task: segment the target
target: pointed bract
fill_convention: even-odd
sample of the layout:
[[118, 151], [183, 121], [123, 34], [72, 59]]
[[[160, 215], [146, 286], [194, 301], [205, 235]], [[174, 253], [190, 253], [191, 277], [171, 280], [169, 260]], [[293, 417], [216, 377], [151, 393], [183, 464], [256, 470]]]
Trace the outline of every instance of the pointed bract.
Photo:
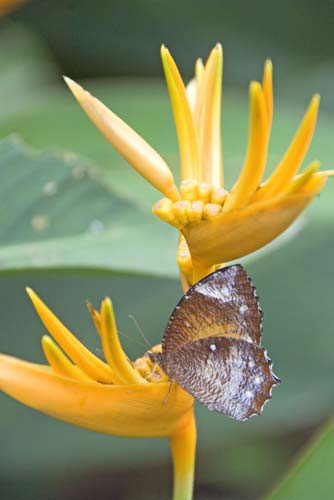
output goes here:
[[291, 143], [283, 158], [270, 177], [260, 188], [254, 196], [253, 201], [257, 201], [271, 197], [280, 193], [297, 172], [309, 148], [313, 135], [316, 123], [320, 99], [320, 97], [317, 93], [313, 98], [296, 134]]
[[269, 58], [265, 61], [262, 85], [266, 105], [268, 124], [268, 129], [270, 133], [272, 123], [273, 113], [273, 75], [272, 77], [273, 71], [272, 61]]
[[161, 48], [161, 56], [167, 84], [172, 105], [178, 138], [181, 161], [181, 175], [182, 179], [197, 179], [200, 167], [199, 162], [199, 156], [198, 139], [193, 117], [183, 82], [176, 65], [167, 48], [163, 45]]
[[223, 185], [221, 129], [221, 102], [223, 61], [222, 46], [218, 44], [212, 51], [205, 66], [198, 90], [194, 114], [195, 114], [195, 120], [198, 130], [200, 149], [200, 173], [198, 179], [199, 181], [208, 182], [215, 186], [219, 186]]
[[147, 382], [132, 365], [132, 364], [125, 354], [119, 340], [115, 318], [112, 304], [110, 298], [105, 298], [102, 303], [100, 312], [101, 324], [101, 338], [104, 354], [114, 374], [115, 383], [127, 384], [140, 383], [147, 383]]
[[178, 190], [175, 185], [173, 176], [168, 166], [158, 153], [128, 125], [97, 99], [68, 77], [63, 77], [66, 83], [88, 116], [105, 137], [130, 164], [149, 182], [166, 196], [174, 200], [179, 198]]
[[45, 356], [47, 360], [54, 372], [60, 375], [74, 379], [87, 382], [96, 382], [87, 375], [78, 367], [74, 365], [65, 355], [53, 340], [49, 336], [45, 335], [42, 338], [42, 346]]
[[268, 128], [268, 123], [265, 99], [261, 85], [257, 82], [250, 83], [250, 116], [249, 139], [245, 162], [238, 180], [228, 196], [223, 207], [224, 212], [230, 211], [245, 207], [256, 190], [262, 178], [266, 161], [269, 137]]
[[27, 292], [44, 326], [60, 345], [69, 357], [90, 377], [94, 380], [105, 383], [112, 383], [113, 379], [112, 372], [109, 366], [93, 354], [67, 329], [47, 306], [43, 302], [31, 288], [26, 288]]
[[183, 426], [192, 411], [193, 399], [185, 391], [175, 384], [171, 391], [167, 403], [162, 404], [169, 389], [169, 382], [159, 383], [122, 385], [114, 385], [85, 382], [68, 378], [57, 374], [49, 367], [26, 362], [9, 356], [0, 355], [0, 390], [21, 402], [33, 408], [56, 418], [75, 425], [99, 432], [121, 436], [136, 437], [169, 437]]

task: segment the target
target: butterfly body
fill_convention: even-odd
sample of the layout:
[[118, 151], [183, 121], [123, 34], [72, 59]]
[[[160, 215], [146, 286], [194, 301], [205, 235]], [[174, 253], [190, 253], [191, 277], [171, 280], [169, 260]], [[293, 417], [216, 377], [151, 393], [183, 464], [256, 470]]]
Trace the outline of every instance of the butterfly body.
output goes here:
[[208, 408], [225, 414], [239, 420], [244, 420], [253, 415], [261, 413], [264, 404], [271, 396], [272, 387], [279, 383], [279, 379], [273, 374], [270, 361], [264, 348], [260, 345], [262, 330], [262, 312], [254, 287], [242, 266], [236, 265], [223, 268], [209, 275], [189, 289], [175, 308], [169, 319], [162, 342], [162, 350], [160, 364], [171, 380], [174, 380], [197, 400]]

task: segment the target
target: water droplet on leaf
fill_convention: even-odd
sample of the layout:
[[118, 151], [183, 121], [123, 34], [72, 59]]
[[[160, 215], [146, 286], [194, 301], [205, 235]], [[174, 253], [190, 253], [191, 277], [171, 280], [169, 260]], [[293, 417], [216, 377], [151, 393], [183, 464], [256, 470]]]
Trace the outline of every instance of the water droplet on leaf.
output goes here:
[[97, 234], [103, 231], [104, 231], [105, 227], [104, 223], [100, 220], [96, 219], [92, 221], [91, 222], [89, 225], [89, 231], [94, 234]]
[[45, 196], [52, 196], [56, 194], [58, 190], [58, 183], [55, 181], [48, 181], [43, 187], [42, 191]]
[[32, 218], [31, 223], [32, 226], [35, 231], [39, 232], [43, 231], [47, 228], [49, 224], [49, 220], [47, 216], [45, 215], [37, 215]]

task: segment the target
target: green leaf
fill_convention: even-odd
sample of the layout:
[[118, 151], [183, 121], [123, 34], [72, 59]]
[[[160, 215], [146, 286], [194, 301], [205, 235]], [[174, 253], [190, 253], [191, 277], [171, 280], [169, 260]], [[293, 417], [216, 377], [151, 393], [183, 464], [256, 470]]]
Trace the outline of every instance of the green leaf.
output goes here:
[[334, 477], [333, 473], [334, 453], [334, 428], [332, 420], [322, 431], [320, 435], [309, 445], [287, 476], [274, 492], [268, 496], [268, 500], [302, 500], [318, 498], [324, 500], [331, 500], [334, 496]]
[[74, 268], [117, 271], [165, 275], [176, 274], [175, 257], [173, 251], [176, 247], [176, 241], [173, 241], [173, 231], [162, 224], [141, 207], [117, 195], [102, 183], [95, 168], [85, 160], [73, 154], [51, 152], [36, 154], [13, 138], [0, 141], [0, 271], [31, 269]]

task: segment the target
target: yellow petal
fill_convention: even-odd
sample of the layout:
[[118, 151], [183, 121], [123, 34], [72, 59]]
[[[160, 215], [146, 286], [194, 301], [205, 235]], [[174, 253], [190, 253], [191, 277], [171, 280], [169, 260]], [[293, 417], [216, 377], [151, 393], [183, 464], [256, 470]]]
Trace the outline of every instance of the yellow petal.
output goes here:
[[292, 181], [291, 181], [283, 192], [285, 193], [283, 194], [291, 194], [295, 192], [300, 190], [309, 180], [313, 175], [315, 173], [319, 170], [320, 166], [320, 162], [318, 161], [313, 161], [305, 170], [305, 171], [298, 175], [294, 177]]
[[199, 199], [205, 203], [207, 203], [210, 201], [212, 192], [212, 185], [208, 183], [200, 183], [198, 186], [198, 195]]
[[52, 312], [42, 301], [33, 290], [27, 287], [27, 292], [42, 322], [48, 331], [55, 339], [67, 354], [73, 361], [77, 365], [90, 377], [100, 382], [109, 383], [113, 382], [112, 372], [109, 366], [93, 354], [68, 330]]
[[182, 200], [177, 202], [175, 202], [173, 207], [174, 213], [178, 221], [181, 226], [187, 225], [189, 223], [188, 214], [189, 208], [190, 210], [191, 202], [188, 200]]
[[195, 222], [199, 222], [202, 218], [203, 213], [204, 209], [204, 204], [201, 200], [197, 200], [192, 202], [191, 203], [187, 210], [187, 215], [189, 223]]
[[216, 204], [220, 204], [221, 206], [224, 202], [228, 194], [228, 193], [224, 188], [220, 187], [217, 187], [213, 189], [211, 195], [211, 203]]
[[326, 181], [326, 177], [316, 173], [300, 191], [288, 196], [281, 196], [254, 204], [240, 210], [220, 215], [209, 220], [184, 228], [183, 232], [189, 247], [194, 267], [198, 261], [203, 265], [212, 265], [237, 259], [251, 253], [267, 244], [281, 234], [298, 216], [312, 199], [321, 189]]
[[88, 116], [105, 137], [130, 164], [149, 182], [166, 196], [175, 201], [179, 198], [178, 190], [175, 185], [173, 176], [168, 166], [158, 153], [131, 128], [122, 120], [97, 99], [72, 80], [66, 77], [64, 77], [66, 83], [81, 106]]
[[197, 97], [198, 91], [198, 85], [195, 78], [194, 78], [187, 84], [186, 89], [186, 93], [189, 104], [192, 111], [194, 111], [196, 104]]
[[269, 134], [271, 129], [273, 114], [273, 83], [272, 78], [273, 68], [271, 60], [267, 59], [265, 62], [262, 85], [266, 105], [267, 113], [268, 124]]
[[201, 59], [196, 60], [195, 69], [195, 76], [188, 84], [186, 88], [186, 92], [189, 104], [192, 111], [193, 112], [194, 112], [198, 95], [198, 90], [201, 80], [203, 73], [204, 68], [203, 63]]
[[315, 95], [312, 99], [308, 109], [303, 119], [297, 132], [283, 158], [273, 173], [269, 178], [259, 189], [252, 198], [252, 201], [258, 201], [263, 199], [267, 199], [278, 194], [284, 190], [293, 177], [297, 172], [306, 154], [312, 139], [316, 123], [320, 99], [320, 95]]
[[145, 379], [141, 377], [125, 354], [120, 343], [112, 304], [110, 299], [107, 298], [102, 301], [100, 316], [101, 320], [101, 337], [103, 350], [106, 358], [113, 373], [115, 383], [125, 384], [140, 383], [147, 383]]
[[214, 219], [215, 218], [222, 212], [222, 208], [220, 204], [212, 203], [208, 203], [204, 206], [203, 213], [203, 217], [208, 220]]
[[174, 383], [166, 403], [163, 403], [169, 390], [169, 382], [160, 383], [138, 384], [122, 386], [81, 382], [57, 375], [50, 368], [30, 363], [8, 356], [0, 355], [0, 389], [20, 402], [49, 415], [75, 425], [99, 432], [121, 436], [138, 437], [150, 437], [171, 436], [188, 421], [193, 404], [193, 398], [182, 389]]
[[198, 140], [192, 113], [183, 82], [176, 65], [167, 48], [164, 46], [161, 47], [161, 56], [167, 84], [172, 105], [180, 150], [181, 164], [181, 179], [198, 179], [199, 165], [199, 159]]
[[60, 375], [79, 380], [89, 382], [87, 381], [94, 382], [93, 379], [89, 378], [85, 373], [76, 366], [72, 364], [69, 360], [49, 336], [45, 335], [42, 338], [42, 345], [45, 356], [50, 365], [55, 372]]
[[334, 171], [320, 171], [322, 172], [317, 172], [312, 175], [304, 184], [303, 182], [296, 193], [303, 193], [307, 195], [310, 193], [318, 194], [324, 186], [328, 178], [334, 176]]
[[211, 53], [205, 66], [204, 73], [201, 79], [201, 83], [199, 87], [195, 110], [195, 118], [199, 133], [200, 149], [200, 181], [211, 183], [215, 186], [223, 186], [223, 180], [222, 152], [221, 137], [221, 105], [222, 83], [223, 57], [221, 44], [217, 44]]
[[[193, 270], [191, 257], [188, 246], [183, 235], [181, 233], [179, 240], [177, 255], [177, 263], [180, 269], [181, 275], [181, 285], [192, 282], [192, 276]], [[186, 285], [188, 290], [189, 286]]]
[[201, 58], [199, 58], [196, 60], [195, 67], [195, 77], [198, 84], [198, 86], [201, 82], [203, 75], [204, 71], [204, 67], [203, 62]]
[[182, 225], [179, 221], [174, 211], [174, 205], [172, 201], [168, 198], [164, 198], [155, 203], [152, 208], [153, 213], [164, 221], [170, 224], [179, 229], [181, 229]]
[[181, 182], [180, 188], [181, 198], [185, 200], [188, 200], [193, 201], [197, 199], [198, 199], [198, 185], [196, 181], [191, 179], [186, 179]]
[[250, 87], [250, 122], [248, 147], [245, 162], [239, 178], [237, 182], [226, 199], [223, 208], [224, 212], [232, 211], [245, 206], [248, 202], [258, 187], [263, 176], [266, 160], [269, 136], [267, 115], [265, 99], [261, 85], [257, 82], [251, 82]]

